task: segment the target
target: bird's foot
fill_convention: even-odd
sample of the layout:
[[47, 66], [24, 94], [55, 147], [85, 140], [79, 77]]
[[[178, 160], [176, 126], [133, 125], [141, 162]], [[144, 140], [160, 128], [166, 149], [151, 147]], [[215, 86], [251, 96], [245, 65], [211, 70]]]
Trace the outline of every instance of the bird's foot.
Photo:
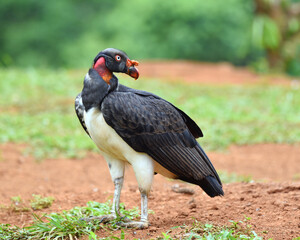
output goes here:
[[112, 214], [108, 214], [110, 215], [94, 216], [90, 216], [86, 218], [81, 218], [80, 220], [88, 222], [90, 222], [94, 220], [97, 220], [101, 222], [99, 223], [106, 223], [115, 219], [116, 217]]
[[139, 229], [145, 229], [149, 227], [149, 226], [148, 222], [144, 221], [131, 221], [127, 222], [119, 222], [116, 224], [122, 227], [128, 228]]
[[[92, 216], [85, 218], [81, 218], [80, 220], [88, 222], [95, 220], [97, 220], [101, 222], [99, 223], [104, 223], [104, 224], [116, 219], [118, 217], [114, 214], [107, 214], [109, 215], [96, 216]], [[127, 217], [120, 214], [119, 215], [120, 220], [124, 222], [125, 223], [132, 221]]]

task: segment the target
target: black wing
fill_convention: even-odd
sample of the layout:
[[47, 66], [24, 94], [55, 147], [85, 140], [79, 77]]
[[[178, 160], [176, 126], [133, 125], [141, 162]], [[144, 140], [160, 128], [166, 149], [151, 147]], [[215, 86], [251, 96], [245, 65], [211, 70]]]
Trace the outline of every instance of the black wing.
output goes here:
[[86, 126], [85, 123], [84, 118], [84, 114], [85, 108], [82, 102], [82, 100], [81, 93], [79, 93], [76, 98], [75, 101], [75, 110], [78, 118], [83, 128], [89, 136], [90, 136]]
[[130, 88], [121, 84], [120, 84], [118, 88], [118, 91], [121, 92], [131, 92], [138, 95], [148, 97], [152, 96], [153, 97], [157, 99], [159, 99], [173, 106], [181, 115], [188, 128], [195, 138], [203, 137], [203, 133], [200, 128], [188, 115], [178, 108], [174, 106], [174, 105], [167, 101], [152, 93], [140, 90]]
[[180, 112], [169, 103], [164, 100], [153, 95], [143, 95], [135, 93], [131, 91], [123, 92], [117, 91], [109, 94], [102, 103], [101, 110], [106, 121], [133, 149], [139, 152], [145, 152], [161, 165], [178, 176], [178, 178], [188, 182], [196, 184], [203, 188], [206, 193], [211, 196], [223, 195], [220, 179], [212, 164], [192, 134], [186, 123], [186, 119], [182, 115], [182, 111]]

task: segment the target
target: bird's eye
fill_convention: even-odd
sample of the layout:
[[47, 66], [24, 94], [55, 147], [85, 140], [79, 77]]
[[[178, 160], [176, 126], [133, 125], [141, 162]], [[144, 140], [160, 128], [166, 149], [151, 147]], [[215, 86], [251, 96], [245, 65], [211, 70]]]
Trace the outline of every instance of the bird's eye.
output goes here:
[[121, 61], [121, 56], [117, 55], [115, 57], [116, 61], [119, 61], [117, 62]]

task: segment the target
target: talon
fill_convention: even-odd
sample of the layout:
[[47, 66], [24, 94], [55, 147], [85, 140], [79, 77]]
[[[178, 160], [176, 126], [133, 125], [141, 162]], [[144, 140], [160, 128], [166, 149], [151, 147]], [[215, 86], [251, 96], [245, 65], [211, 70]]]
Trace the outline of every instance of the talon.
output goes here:
[[128, 228], [139, 229], [143, 229], [148, 228], [149, 225], [148, 222], [143, 222], [131, 221], [129, 222], [118, 222], [117, 225], [123, 227]]
[[104, 223], [104, 224], [110, 221], [110, 219], [106, 216], [104, 216], [100, 219], [100, 223]]
[[122, 216], [124, 217], [121, 217], [121, 220], [126, 223], [126, 222], [130, 222], [132, 220], [130, 219], [126, 216]]
[[85, 218], [81, 218], [78, 220], [83, 221], [89, 222], [93, 220], [95, 218], [92, 216], [90, 216]]
[[78, 220], [89, 222], [95, 220], [99, 220], [101, 224], [102, 223], [105, 223], [103, 224], [107, 223], [112, 220], [116, 218], [114, 215], [106, 215], [102, 216], [90, 216], [86, 218], [81, 218]]

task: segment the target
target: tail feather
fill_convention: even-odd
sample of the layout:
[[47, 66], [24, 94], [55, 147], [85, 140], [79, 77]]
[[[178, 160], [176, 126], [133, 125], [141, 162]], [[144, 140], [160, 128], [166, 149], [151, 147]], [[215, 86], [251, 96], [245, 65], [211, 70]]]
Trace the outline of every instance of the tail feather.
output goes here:
[[198, 183], [199, 186], [211, 197], [219, 196], [223, 196], [224, 194], [222, 187], [216, 178], [212, 176], [207, 176], [199, 182]]
[[[198, 143], [196, 146], [196, 149], [200, 155], [202, 160], [205, 161], [205, 162], [210, 169], [211, 170], [211, 174], [213, 174], [212, 176], [216, 177], [215, 178], [215, 180], [217, 180], [219, 184], [219, 185], [223, 186], [222, 185], [221, 181], [214, 167], [206, 154], [202, 148]], [[208, 173], [207, 175], [209, 175]]]

